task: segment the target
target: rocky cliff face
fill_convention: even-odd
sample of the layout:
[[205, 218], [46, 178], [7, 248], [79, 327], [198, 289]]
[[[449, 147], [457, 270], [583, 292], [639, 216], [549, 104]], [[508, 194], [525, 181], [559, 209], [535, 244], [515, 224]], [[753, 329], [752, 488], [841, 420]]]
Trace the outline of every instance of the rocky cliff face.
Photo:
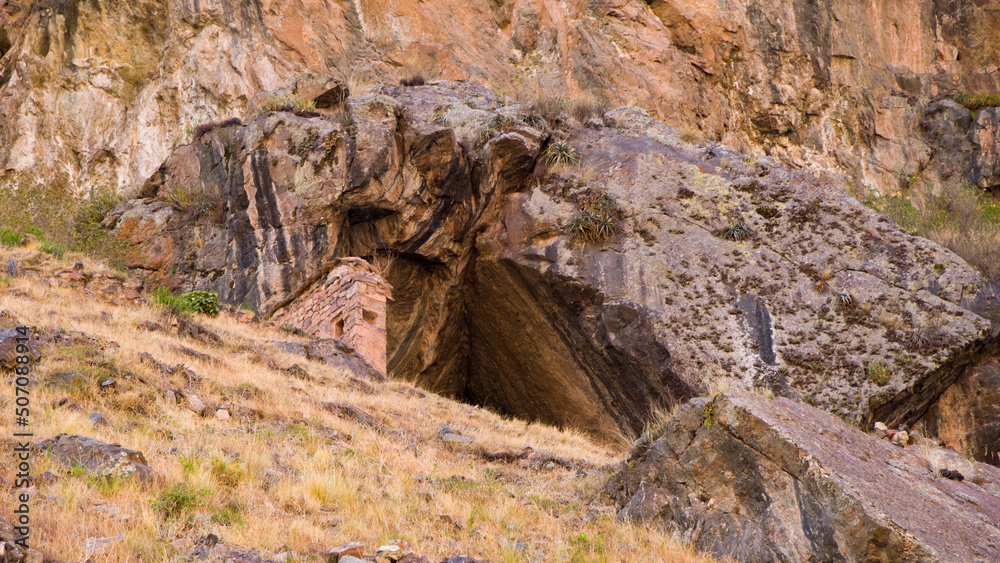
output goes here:
[[[413, 72], [448, 80], [467, 79], [525, 97], [560, 96], [643, 106], [659, 118], [747, 152], [764, 152], [793, 167], [840, 171], [856, 182], [891, 192], [916, 175], [982, 178], [972, 153], [957, 154], [932, 136], [933, 101], [958, 93], [1000, 90], [998, 12], [996, 2], [875, 1], [862, 7], [846, 1], [696, 2], [685, 0], [478, 0], [457, 4], [440, 0], [399, 2], [311, 0], [288, 2], [221, 0], [117, 3], [5, 0], [0, 5], [0, 162], [7, 182], [24, 172], [33, 178], [64, 175], [83, 184], [122, 188], [142, 183], [178, 143], [189, 142], [198, 124], [244, 114], [254, 93], [282, 87], [304, 71], [335, 74], [358, 83], [394, 80]], [[995, 171], [986, 184], [998, 184]]]
[[[615, 109], [584, 127], [572, 119], [548, 126], [522, 106], [506, 104], [488, 91], [468, 83], [441, 83], [349, 98], [311, 112], [269, 112], [244, 123], [219, 126], [174, 152], [144, 186], [143, 196], [113, 211], [107, 223], [132, 244], [131, 263], [178, 287], [217, 290], [227, 303], [250, 303], [268, 317], [320, 279], [334, 256], [398, 256], [386, 274], [394, 289], [388, 320], [390, 373], [430, 388], [528, 418], [583, 428], [605, 438], [640, 429], [652, 405], [675, 403], [701, 393], [708, 378], [730, 375], [785, 396], [802, 399], [858, 422], [915, 423], [967, 368], [996, 350], [1000, 292], [949, 251], [904, 232], [842, 192], [837, 186], [715, 144], [689, 145], [676, 132], [637, 109]], [[597, 200], [615, 208], [607, 240], [597, 243], [573, 233], [574, 221]], [[311, 83], [316, 99], [343, 88], [330, 79], [303, 76], [294, 86], [303, 96]], [[579, 165], [549, 165], [544, 157], [558, 147], [579, 147], [583, 157]]]
[[953, 452], [925, 446], [900, 448], [867, 435], [814, 408], [780, 398], [769, 399], [733, 389], [712, 399], [700, 398], [681, 408], [667, 425], [665, 435], [608, 483], [607, 492], [615, 500], [619, 518], [663, 527], [679, 533], [701, 549], [742, 561], [996, 561], [1000, 550], [1000, 531], [995, 524], [1000, 512], [1000, 472], [996, 467], [972, 462]]

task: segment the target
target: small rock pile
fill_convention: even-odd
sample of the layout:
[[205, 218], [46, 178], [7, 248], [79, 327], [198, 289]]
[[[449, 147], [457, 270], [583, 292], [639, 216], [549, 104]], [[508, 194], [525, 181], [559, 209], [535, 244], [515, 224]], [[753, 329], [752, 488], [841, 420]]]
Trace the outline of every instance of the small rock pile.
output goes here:
[[895, 445], [902, 447], [916, 443], [916, 436], [912, 435], [908, 432], [908, 425], [902, 424], [896, 429], [890, 429], [882, 422], [875, 422], [874, 427], [875, 435], [881, 435], [883, 440], [887, 441]]

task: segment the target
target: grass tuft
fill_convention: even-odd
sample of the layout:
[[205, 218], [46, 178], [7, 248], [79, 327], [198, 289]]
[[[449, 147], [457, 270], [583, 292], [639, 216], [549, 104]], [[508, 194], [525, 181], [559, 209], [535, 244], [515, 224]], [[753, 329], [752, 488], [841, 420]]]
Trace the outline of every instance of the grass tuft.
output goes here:
[[986, 94], [978, 94], [960, 93], [955, 95], [954, 99], [958, 104], [962, 105], [971, 111], [975, 111], [987, 107], [996, 107], [1000, 106], [1000, 93]]

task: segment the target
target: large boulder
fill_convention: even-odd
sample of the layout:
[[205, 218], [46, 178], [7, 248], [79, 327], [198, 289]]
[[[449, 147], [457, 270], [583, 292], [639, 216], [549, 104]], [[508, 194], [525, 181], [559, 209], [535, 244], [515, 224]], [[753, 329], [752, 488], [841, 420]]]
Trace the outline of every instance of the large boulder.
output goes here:
[[925, 445], [902, 448], [871, 436], [816, 408], [783, 398], [766, 398], [734, 387], [713, 398], [698, 399], [680, 408], [667, 424], [664, 435], [609, 482], [607, 490], [619, 510], [618, 518], [656, 525], [680, 533], [700, 549], [748, 562], [767, 561], [955, 561], [978, 562], [997, 561], [1000, 547], [1000, 469], [971, 461], [954, 452]]
[[[609, 440], [642, 428], [654, 404], [674, 404], [704, 392], [707, 378], [734, 377], [784, 396], [806, 400], [854, 421], [915, 422], [964, 371], [999, 346], [994, 321], [1000, 319], [1000, 291], [949, 250], [909, 234], [843, 192], [846, 187], [711, 143], [696, 146], [640, 109], [619, 107], [586, 126], [538, 130], [529, 110], [469, 83], [439, 83], [347, 98], [339, 115], [268, 112], [244, 124], [216, 128], [177, 150], [145, 184], [144, 197], [122, 204], [105, 222], [130, 243], [132, 264], [191, 289], [215, 290], [226, 303], [252, 305], [267, 318], [319, 284], [340, 256], [384, 257], [394, 299], [387, 310], [388, 372], [438, 392], [490, 406], [509, 414], [563, 426], [572, 425]], [[581, 216], [599, 204], [611, 209], [602, 241], [579, 229]], [[578, 166], [550, 165], [542, 155], [561, 140], [583, 153]], [[206, 207], [178, 202], [177, 186], [196, 186]]]
[[24, 365], [18, 363], [18, 357], [27, 357], [29, 367], [41, 360], [41, 354], [38, 344], [39, 336], [34, 330], [27, 331], [27, 338], [17, 327], [7, 328], [0, 327], [0, 368], [13, 371], [19, 365]]
[[337, 339], [321, 339], [304, 345], [306, 358], [314, 359], [334, 367], [341, 368], [366, 379], [378, 381], [383, 381], [387, 378], [376, 369], [350, 346]]
[[37, 441], [32, 446], [33, 451], [47, 452], [61, 463], [72, 468], [82, 468], [97, 476], [136, 477], [145, 481], [156, 480], [156, 474], [148, 464], [142, 452], [125, 448], [117, 444], [108, 444], [95, 439], [77, 435], [59, 434], [54, 437]]

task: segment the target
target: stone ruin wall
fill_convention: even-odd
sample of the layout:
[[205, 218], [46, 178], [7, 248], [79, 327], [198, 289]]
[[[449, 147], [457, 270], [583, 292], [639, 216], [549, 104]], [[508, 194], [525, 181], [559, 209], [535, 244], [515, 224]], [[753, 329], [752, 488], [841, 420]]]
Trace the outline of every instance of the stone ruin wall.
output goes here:
[[324, 282], [309, 290], [273, 317], [280, 324], [289, 325], [321, 338], [336, 338], [350, 346], [382, 374], [386, 374], [386, 303], [391, 297], [391, 287], [386, 280], [376, 273], [367, 262], [359, 258], [342, 258], [330, 272]]

